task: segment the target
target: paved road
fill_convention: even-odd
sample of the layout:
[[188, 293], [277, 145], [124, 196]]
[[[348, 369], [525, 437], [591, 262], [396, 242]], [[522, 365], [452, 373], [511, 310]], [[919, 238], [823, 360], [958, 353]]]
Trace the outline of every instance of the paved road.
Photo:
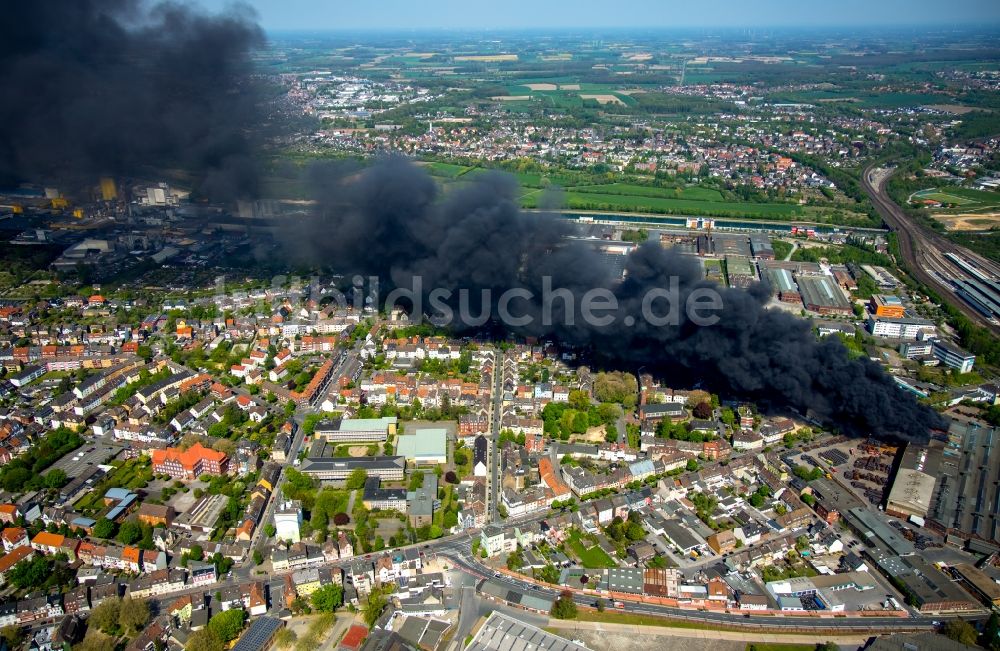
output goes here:
[[[674, 619], [743, 628], [785, 630], [835, 630], [847, 633], [857, 629], [872, 632], [895, 632], [933, 629], [933, 622], [949, 616], [899, 618], [895, 617], [845, 617], [833, 619], [750, 615], [698, 611], [650, 604], [625, 601], [622, 612], [668, 617]], [[435, 556], [446, 559], [452, 567], [476, 579], [493, 581], [513, 590], [547, 599], [558, 597], [559, 590], [536, 585], [528, 581], [502, 574], [496, 576], [493, 570], [471, 556], [472, 532], [464, 532], [426, 543], [406, 546], [420, 549], [426, 557]], [[233, 571], [233, 578], [226, 578], [209, 587], [199, 586], [151, 598], [151, 605], [162, 607], [171, 603], [178, 597], [218, 591], [247, 581], [250, 573], [248, 567], [246, 573]], [[317, 565], [313, 567], [343, 567], [361, 558], [374, 559], [379, 555], [375, 553]], [[542, 513], [505, 521], [505, 529], [521, 523], [543, 520], [549, 514]], [[574, 601], [582, 606], [593, 607], [596, 597], [574, 593]], [[252, 578], [268, 581], [292, 572], [283, 570]]]
[[500, 496], [499, 473], [500, 459], [498, 449], [498, 442], [503, 416], [503, 385], [504, 353], [497, 348], [494, 366], [491, 408], [491, 419], [488, 463], [490, 472], [487, 494], [487, 504], [489, 511], [489, 522], [494, 523], [499, 521], [498, 505]]
[[[286, 478], [285, 468], [293, 466], [303, 445], [305, 436], [302, 426], [306, 415], [317, 410], [311, 405], [307, 407], [299, 407], [292, 418], [297, 426], [286, 460], [282, 465], [282, 471], [267, 504], [257, 527], [252, 536], [248, 555], [244, 562], [234, 569], [233, 574], [237, 579], [248, 580], [251, 576], [254, 568], [253, 551], [263, 550], [264, 544], [270, 539], [263, 533], [266, 525], [273, 522], [273, 514], [282, 496], [281, 490]], [[354, 362], [358, 360], [363, 340], [359, 338], [350, 349], [341, 353], [328, 382], [328, 386], [339, 387], [339, 380]], [[317, 395], [324, 395], [328, 392], [324, 390]]]
[[792, 247], [788, 254], [785, 256], [784, 261], [790, 261], [795, 252], [799, 248], [799, 244], [796, 240], [792, 242]]
[[[624, 601], [621, 612], [659, 616], [688, 621], [694, 621], [731, 627], [744, 627], [760, 629], [792, 630], [813, 629], [843, 631], [862, 630], [866, 632], [895, 632], [933, 629], [933, 621], [941, 618], [919, 617], [910, 618], [888, 617], [850, 617], [823, 619], [795, 617], [766, 616], [697, 611], [657, 605]], [[447, 557], [455, 566], [463, 571], [500, 584], [510, 589], [546, 599], [553, 599], [559, 596], [559, 590], [540, 587], [527, 581], [522, 581], [503, 574], [497, 576], [488, 568], [481, 565], [466, 552], [454, 549], [453, 542], [446, 551], [439, 551], [439, 555]], [[574, 600], [578, 605], [592, 607], [598, 597], [574, 593]]]
[[909, 272], [921, 282], [933, 289], [944, 299], [976, 323], [990, 329], [995, 333], [1000, 333], [1000, 327], [988, 320], [955, 293], [955, 288], [943, 279], [949, 277], [966, 277], [962, 271], [942, 254], [949, 252], [965, 257], [997, 276], [998, 268], [994, 263], [920, 224], [908, 216], [885, 192], [884, 185], [894, 172], [869, 166], [864, 172], [861, 181], [863, 188], [886, 223], [898, 236], [900, 251]]

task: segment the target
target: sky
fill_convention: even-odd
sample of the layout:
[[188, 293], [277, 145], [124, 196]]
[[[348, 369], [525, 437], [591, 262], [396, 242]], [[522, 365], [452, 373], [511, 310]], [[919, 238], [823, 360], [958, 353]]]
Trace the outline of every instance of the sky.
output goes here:
[[[339, 30], [514, 29], [601, 28], [739, 27], [850, 26], [883, 25], [907, 26], [916, 25], [1000, 24], [1000, 0], [795, 0], [597, 0], [242, 0], [257, 10], [262, 26], [268, 30]], [[217, 11], [231, 4], [231, 0], [195, 0], [198, 4]]]

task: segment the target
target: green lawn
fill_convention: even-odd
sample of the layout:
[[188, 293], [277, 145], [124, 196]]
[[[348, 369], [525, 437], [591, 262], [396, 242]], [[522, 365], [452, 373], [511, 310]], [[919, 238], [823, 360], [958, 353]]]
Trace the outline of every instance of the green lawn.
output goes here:
[[664, 188], [622, 183], [604, 184], [573, 187], [574, 192], [620, 195], [672, 199], [683, 199], [699, 201], [723, 201], [723, 196], [719, 191], [711, 188], [696, 187], [676, 188]]
[[944, 203], [958, 205], [963, 205], [977, 203], [976, 199], [960, 196], [958, 193], [951, 190], [930, 189], [914, 193], [913, 198], [918, 200], [923, 199], [927, 199]]
[[599, 612], [588, 610], [580, 610], [577, 619], [581, 621], [592, 621], [641, 626], [654, 626], [703, 630], [716, 630], [723, 627], [691, 621], [686, 621], [671, 619], [650, 615], [635, 614], [615, 611], [607, 604], [605, 612]]
[[580, 559], [581, 564], [587, 569], [615, 568], [617, 565], [614, 560], [596, 544], [588, 548], [584, 545], [592, 541], [582, 540], [580, 532], [574, 531], [568, 539], [567, 543], [573, 551]]
[[770, 96], [770, 100], [779, 101], [818, 103], [844, 102], [849, 105], [871, 108], [897, 108], [907, 106], [919, 106], [928, 104], [949, 103], [944, 96], [931, 96], [913, 93], [888, 93], [874, 92], [864, 89], [839, 89], [835, 90], [816, 90], [791, 93], [777, 93]]
[[983, 203], [1000, 203], [1000, 192], [989, 191], [958, 187], [950, 187], [945, 190], [948, 194]]
[[599, 193], [581, 192], [574, 190], [567, 190], [564, 195], [565, 208], [571, 209], [622, 212], [640, 212], [689, 215], [708, 215], [744, 218], [756, 218], [780, 220], [792, 220], [801, 216], [802, 210], [798, 205], [774, 203], [748, 203], [717, 201], [707, 201]]
[[430, 162], [423, 165], [431, 175], [449, 178], [456, 178], [468, 172], [474, 168], [457, 164], [438, 162]]
[[793, 248], [793, 244], [780, 240], [771, 240], [772, 247], [776, 260], [784, 260], [789, 254]]
[[[605, 175], [575, 171], [527, 172], [504, 172], [512, 175], [521, 188], [519, 199], [521, 207], [528, 209], [538, 208], [546, 187], [562, 187], [562, 208], [569, 210], [587, 210], [600, 212], [639, 213], [678, 215], [695, 215], [742, 219], [760, 219], [778, 221], [808, 220], [812, 221], [849, 224], [856, 221], [868, 226], [865, 215], [855, 220], [849, 218], [851, 213], [820, 207], [806, 207], [793, 203], [776, 202], [764, 203], [727, 201], [719, 190], [700, 186], [672, 188], [648, 186], [631, 183], [601, 183], [606, 179]], [[493, 169], [441, 162], [423, 163], [428, 172], [440, 180], [447, 192], [457, 188], [481, 175], [493, 173]]]

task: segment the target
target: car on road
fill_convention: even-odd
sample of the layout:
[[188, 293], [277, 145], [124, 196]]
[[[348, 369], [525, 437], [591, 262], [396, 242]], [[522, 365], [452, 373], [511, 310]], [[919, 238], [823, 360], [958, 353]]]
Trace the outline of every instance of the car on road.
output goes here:
[[499, 578], [503, 575], [498, 571], [497, 571], [492, 575], [496, 578]]

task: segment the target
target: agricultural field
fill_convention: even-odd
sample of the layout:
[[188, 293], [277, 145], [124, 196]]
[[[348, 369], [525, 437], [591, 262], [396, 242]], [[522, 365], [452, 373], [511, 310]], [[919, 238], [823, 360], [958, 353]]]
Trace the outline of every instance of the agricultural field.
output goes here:
[[[698, 215], [780, 221], [800, 220], [848, 225], [869, 225], [864, 215], [820, 207], [781, 202], [756, 203], [727, 200], [721, 191], [712, 187], [695, 186], [659, 187], [623, 182], [606, 183], [607, 175], [573, 170], [566, 170], [549, 173], [531, 172], [518, 172], [510, 173], [523, 190], [519, 197], [522, 208], [533, 209], [545, 204], [541, 201], [549, 188], [561, 188], [562, 209], [608, 212], [684, 215]], [[486, 168], [442, 162], [427, 162], [421, 164], [447, 188], [494, 171]]]
[[[581, 192], [573, 189], [564, 193], [564, 206], [569, 209], [620, 212], [638, 212], [685, 215], [707, 215], [778, 220], [788, 221], [802, 218], [803, 212], [801, 207], [794, 204], [772, 203], [750, 203], [719, 201], [708, 201], [602, 193]], [[531, 203], [535, 196], [525, 195], [524, 207], [533, 207]]]
[[467, 166], [456, 164], [440, 162], [421, 163], [431, 176], [437, 176], [452, 179], [456, 178], [470, 171], [475, 168]]
[[835, 103], [844, 103], [863, 108], [897, 108], [907, 106], [917, 106], [936, 103], [949, 103], [950, 97], [946, 95], [935, 96], [901, 92], [881, 93], [863, 89], [839, 88], [828, 90], [817, 90], [775, 94], [771, 99], [778, 101], [824, 104]]
[[693, 201], [713, 201], [720, 202], [724, 200], [722, 193], [715, 189], [696, 186], [688, 187], [669, 188], [653, 187], [623, 183], [610, 183], [605, 184], [578, 186], [573, 187], [574, 192], [639, 196], [644, 197], [695, 200]]

